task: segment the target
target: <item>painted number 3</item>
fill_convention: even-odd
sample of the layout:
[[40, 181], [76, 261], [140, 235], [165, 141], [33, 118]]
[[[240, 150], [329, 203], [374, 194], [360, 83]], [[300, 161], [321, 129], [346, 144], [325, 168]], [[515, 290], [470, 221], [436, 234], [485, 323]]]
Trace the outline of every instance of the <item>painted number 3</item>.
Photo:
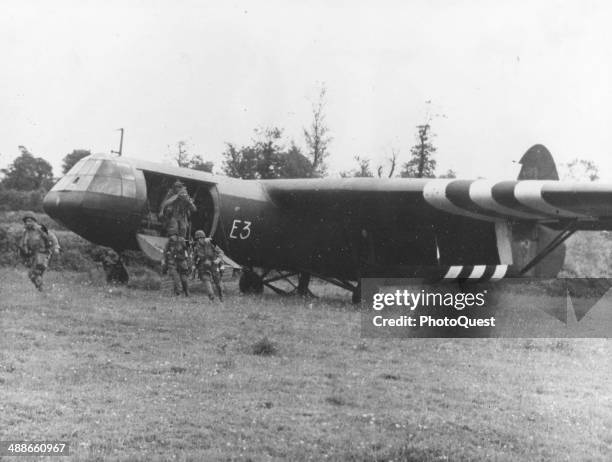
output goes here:
[[251, 232], [251, 221], [235, 220], [234, 219], [229, 237], [233, 239], [249, 239]]

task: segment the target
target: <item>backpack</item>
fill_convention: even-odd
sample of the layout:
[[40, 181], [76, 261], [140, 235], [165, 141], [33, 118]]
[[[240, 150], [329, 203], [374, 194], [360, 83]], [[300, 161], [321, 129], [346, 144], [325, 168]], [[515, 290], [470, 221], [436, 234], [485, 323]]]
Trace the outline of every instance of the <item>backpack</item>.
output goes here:
[[49, 249], [53, 254], [56, 254], [60, 252], [61, 248], [57, 236], [44, 225], [40, 225], [41, 229], [45, 235], [46, 235]]

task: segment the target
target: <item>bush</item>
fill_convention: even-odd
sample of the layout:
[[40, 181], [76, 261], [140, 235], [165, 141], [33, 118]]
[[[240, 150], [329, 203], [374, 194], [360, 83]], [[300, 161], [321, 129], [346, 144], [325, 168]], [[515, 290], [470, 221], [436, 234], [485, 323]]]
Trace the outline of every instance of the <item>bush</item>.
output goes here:
[[612, 233], [605, 231], [594, 232], [580, 232], [568, 239], [567, 244], [567, 252], [562, 274], [560, 275], [568, 277], [592, 277], [597, 278], [612, 277], [612, 271], [609, 263], [612, 258]]
[[0, 265], [14, 265], [18, 263], [18, 258], [16, 258], [16, 246], [13, 241], [12, 237], [9, 233], [8, 226], [0, 225]]
[[[61, 271], [66, 270], [93, 274], [92, 271], [97, 271], [103, 274], [101, 262], [109, 249], [105, 247], [93, 244], [70, 231], [64, 230], [47, 215], [36, 213], [36, 217], [39, 223], [44, 224], [56, 234], [62, 250], [60, 254], [52, 257], [49, 264], [51, 270]], [[19, 243], [24, 228], [21, 219], [24, 213], [23, 211], [0, 212], [0, 266], [17, 266], [22, 263], [18, 250]], [[129, 287], [147, 290], [159, 290], [161, 286], [161, 279], [158, 273], [159, 263], [150, 261], [140, 251], [125, 251], [123, 255], [123, 261], [129, 269], [130, 277]]]
[[69, 248], [69, 249], [62, 251], [59, 256], [54, 256], [51, 260], [50, 265], [50, 269], [55, 269], [75, 271], [87, 271], [96, 267], [96, 265], [92, 259], [85, 253], [77, 249]]
[[44, 197], [47, 191], [43, 190], [24, 191], [11, 189], [0, 189], [0, 211], [5, 211], [28, 210], [36, 212], [43, 212], [42, 206]]
[[[31, 210], [18, 210], [4, 211], [0, 210], [0, 223], [10, 225], [14, 228], [24, 229], [22, 219], [26, 211], [31, 213]], [[66, 230], [66, 229], [43, 212], [34, 212], [34, 215], [39, 223], [44, 225], [51, 230]]]

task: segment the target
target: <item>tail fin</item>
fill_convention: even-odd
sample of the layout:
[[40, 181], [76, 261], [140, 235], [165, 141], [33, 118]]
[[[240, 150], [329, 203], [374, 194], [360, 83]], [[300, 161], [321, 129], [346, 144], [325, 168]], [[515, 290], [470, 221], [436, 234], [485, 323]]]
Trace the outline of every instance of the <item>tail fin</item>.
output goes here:
[[537, 144], [528, 149], [519, 162], [522, 166], [521, 170], [518, 177], [518, 180], [559, 180], [557, 169], [553, 157], [546, 147], [540, 144]]
[[[512, 244], [513, 263], [519, 267], [525, 266], [555, 238], [558, 233], [545, 226], [527, 223], [513, 225], [512, 230], [513, 239]], [[519, 162], [522, 166], [517, 180], [559, 180], [557, 169], [553, 157], [545, 146], [538, 144], [531, 147], [523, 156]], [[564, 263], [566, 252], [565, 244], [561, 244], [543, 260], [526, 274], [528, 276], [554, 278], [562, 268]]]

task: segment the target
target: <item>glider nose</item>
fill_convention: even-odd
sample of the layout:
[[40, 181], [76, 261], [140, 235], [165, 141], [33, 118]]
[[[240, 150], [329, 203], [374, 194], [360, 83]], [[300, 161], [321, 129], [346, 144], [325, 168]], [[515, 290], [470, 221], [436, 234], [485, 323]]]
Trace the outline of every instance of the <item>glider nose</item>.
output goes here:
[[133, 169], [129, 163], [105, 156], [89, 156], [78, 163], [51, 189], [44, 199], [43, 206], [46, 213], [64, 226], [90, 241], [118, 249], [136, 247], [135, 234], [140, 224], [141, 215], [146, 201], [146, 187], [142, 173]]
[[75, 217], [78, 213], [79, 203], [74, 194], [62, 194], [54, 188], [46, 194], [43, 200], [43, 209], [45, 213], [58, 222], [71, 229], [70, 223], [73, 221], [70, 217]]

